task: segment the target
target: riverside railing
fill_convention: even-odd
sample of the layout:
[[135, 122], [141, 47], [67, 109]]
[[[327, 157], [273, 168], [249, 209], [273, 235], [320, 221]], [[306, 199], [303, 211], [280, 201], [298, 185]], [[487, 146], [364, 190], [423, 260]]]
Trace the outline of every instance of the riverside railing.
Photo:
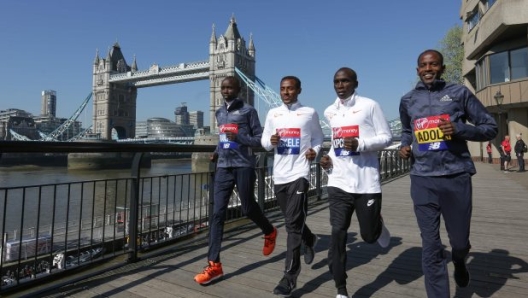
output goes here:
[[[208, 227], [208, 221], [213, 205], [214, 165], [210, 164], [209, 171], [190, 173], [173, 173], [169, 170], [161, 175], [142, 175], [142, 170], [151, 153], [206, 153], [214, 151], [214, 146], [200, 145], [137, 144], [105, 142], [60, 143], [56, 142], [20, 142], [0, 141], [0, 150], [4, 153], [49, 153], [56, 154], [79, 153], [124, 153], [125, 159], [129, 156], [130, 175], [108, 179], [94, 179], [74, 181], [75, 171], [72, 171], [72, 181], [56, 183], [30, 185], [0, 186], [0, 224], [2, 239], [0, 255], [0, 270], [2, 278], [0, 294], [15, 291], [25, 285], [33, 285], [41, 283], [50, 283], [71, 271], [85, 268], [90, 264], [104, 262], [125, 255], [126, 262], [136, 262], [141, 252], [190, 238]], [[278, 208], [273, 194], [272, 169], [273, 155], [261, 150], [257, 155], [257, 180], [254, 193], [262, 209], [266, 211]], [[380, 151], [381, 180], [386, 180], [405, 174], [410, 165], [398, 158], [395, 150]], [[310, 178], [310, 200], [318, 200], [324, 197], [327, 176], [314, 161]], [[230, 201], [227, 220], [232, 221], [242, 218], [236, 190]], [[4, 167], [1, 171], [11, 171]]]

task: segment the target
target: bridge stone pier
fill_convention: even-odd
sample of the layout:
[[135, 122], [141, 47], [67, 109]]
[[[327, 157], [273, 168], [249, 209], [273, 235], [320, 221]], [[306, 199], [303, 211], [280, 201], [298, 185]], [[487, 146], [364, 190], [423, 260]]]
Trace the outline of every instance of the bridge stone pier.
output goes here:
[[[215, 111], [224, 102], [220, 92], [220, 85], [223, 78], [236, 75], [235, 68], [240, 69], [249, 79], [255, 79], [255, 63], [256, 53], [253, 40], [251, 35], [248, 45], [239, 32], [234, 15], [230, 20], [228, 27], [223, 35], [217, 36], [214, 24], [209, 42], [209, 58], [203, 61], [193, 62], [184, 62], [172, 65], [162, 66], [155, 64], [144, 70], [139, 70], [135, 56], [131, 65], [128, 64], [117, 42], [110, 48], [105, 58], [100, 57], [98, 50], [93, 63], [93, 130], [102, 140], [110, 140], [113, 128], [117, 133], [119, 139], [134, 138], [135, 134], [136, 112], [136, 106], [138, 98], [138, 89], [143, 88], [201, 80], [210, 80], [210, 117], [211, 131], [216, 133], [217, 129], [215, 117]], [[254, 105], [254, 92], [249, 88], [244, 88], [240, 95], [249, 104]], [[163, 104], [164, 99], [160, 98], [158, 104]]]

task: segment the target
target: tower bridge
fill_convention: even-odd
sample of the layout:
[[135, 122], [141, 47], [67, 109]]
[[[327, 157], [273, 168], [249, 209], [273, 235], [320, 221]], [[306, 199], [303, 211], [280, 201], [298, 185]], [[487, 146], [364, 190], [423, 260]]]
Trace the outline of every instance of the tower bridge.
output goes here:
[[[215, 26], [212, 27], [212, 32], [209, 42], [209, 57], [203, 61], [185, 62], [164, 66], [153, 64], [148, 69], [138, 70], [136, 56], [129, 66], [117, 42], [110, 48], [105, 58], [101, 57], [97, 50], [93, 65], [93, 82], [92, 86], [93, 102], [93, 132], [103, 139], [108, 140], [112, 139], [112, 129], [117, 133], [118, 139], [131, 139], [135, 138], [136, 108], [138, 89], [170, 84], [176, 84], [201, 80], [210, 80], [209, 113], [212, 132], [217, 130], [215, 111], [224, 103], [220, 90], [221, 81], [227, 76], [237, 76], [250, 88], [242, 88], [240, 95], [247, 103], [254, 106], [255, 94], [271, 107], [277, 106], [281, 104], [280, 96], [255, 76], [256, 53], [254, 42], [251, 35], [248, 44], [239, 32], [236, 21], [233, 15], [224, 34], [217, 36]], [[396, 135], [401, 127], [398, 119], [389, 122]], [[328, 129], [328, 125], [323, 122], [322, 127]]]
[[[136, 56], [131, 65], [128, 64], [117, 42], [110, 48], [105, 58], [99, 56], [97, 51], [93, 64], [93, 131], [102, 139], [111, 140], [112, 128], [116, 131], [119, 139], [135, 138], [135, 131], [137, 94], [139, 88], [153, 87], [161, 85], [182, 83], [200, 80], [210, 80], [210, 116], [211, 130], [216, 131], [216, 120], [214, 114], [223, 102], [220, 90], [220, 84], [224, 77], [236, 75], [235, 67], [253, 81], [255, 78], [255, 64], [256, 60], [254, 43], [251, 35], [248, 44], [239, 32], [235, 18], [231, 17], [228, 27], [224, 34], [217, 36], [214, 24], [209, 42], [209, 57], [203, 61], [193, 62], [186, 62], [165, 66], [154, 64], [145, 70], [138, 70]], [[239, 95], [249, 104], [254, 105], [254, 92], [249, 88], [244, 88]]]

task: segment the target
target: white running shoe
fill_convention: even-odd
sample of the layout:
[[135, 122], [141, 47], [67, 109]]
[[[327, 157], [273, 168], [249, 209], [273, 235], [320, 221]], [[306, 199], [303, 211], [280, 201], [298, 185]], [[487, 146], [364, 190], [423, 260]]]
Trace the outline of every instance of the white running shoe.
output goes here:
[[381, 218], [382, 226], [382, 230], [380, 235], [377, 240], [378, 244], [383, 248], [387, 248], [390, 243], [390, 240], [391, 236], [389, 231], [386, 227], [384, 223], [383, 218]]
[[335, 297], [338, 298], [348, 298], [348, 297], [344, 295], [339, 294]]

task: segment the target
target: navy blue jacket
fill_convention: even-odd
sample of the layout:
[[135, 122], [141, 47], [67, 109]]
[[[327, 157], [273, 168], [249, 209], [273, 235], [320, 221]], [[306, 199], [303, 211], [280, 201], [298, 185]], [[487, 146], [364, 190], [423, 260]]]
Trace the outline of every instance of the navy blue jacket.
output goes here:
[[238, 133], [235, 140], [238, 148], [234, 149], [224, 149], [219, 142], [215, 151], [218, 155], [217, 167], [227, 168], [228, 167], [249, 167], [254, 168], [256, 161], [251, 147], [260, 147], [263, 130], [259, 120], [257, 111], [250, 105], [245, 103], [239, 99], [234, 99], [228, 110], [225, 104], [216, 111], [215, 115], [218, 126], [226, 124], [238, 124]]
[[[448, 83], [442, 80], [436, 80], [429, 90], [425, 84], [419, 82], [414, 89], [402, 97], [399, 108], [402, 127], [402, 133], [401, 146], [407, 146], [412, 145], [412, 161], [411, 175], [426, 176], [439, 176], [455, 174], [465, 172], [472, 174], [476, 172], [466, 141], [473, 141], [482, 142], [491, 140], [496, 137], [498, 129], [495, 121], [476, 97], [467, 87], [458, 84]], [[427, 117], [447, 114], [450, 120], [455, 126], [455, 131], [450, 140], [445, 140], [445, 142], [418, 144], [415, 128], [423, 129], [423, 118]], [[425, 135], [418, 134], [422, 140]]]

